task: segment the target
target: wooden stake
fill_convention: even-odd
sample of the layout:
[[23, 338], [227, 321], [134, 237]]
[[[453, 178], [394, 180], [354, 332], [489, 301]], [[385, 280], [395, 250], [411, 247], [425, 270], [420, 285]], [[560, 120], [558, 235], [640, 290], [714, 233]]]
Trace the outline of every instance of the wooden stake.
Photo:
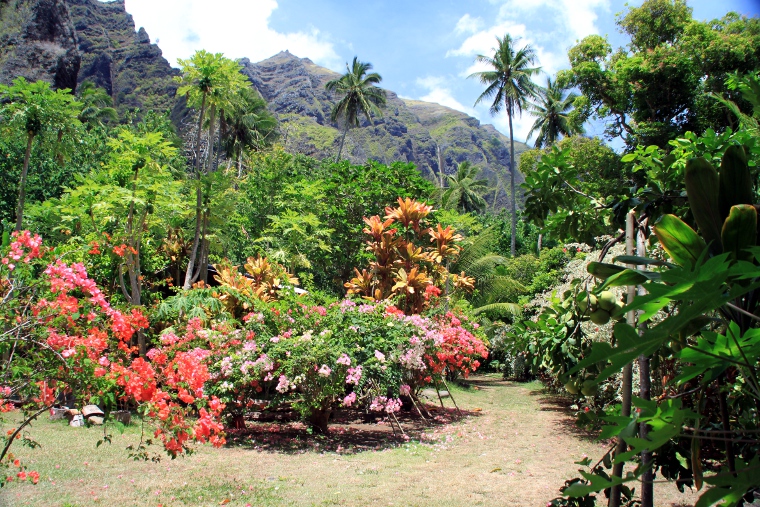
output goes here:
[[[630, 417], [631, 408], [632, 386], [632, 364], [628, 363], [624, 368], [623, 373], [621, 416]], [[635, 212], [631, 209], [626, 218], [626, 255], [633, 255], [634, 251], [634, 230]], [[621, 492], [619, 484], [611, 488], [610, 494], [609, 507], [619, 507], [621, 502]], [[615, 457], [627, 451], [627, 445], [621, 437], [618, 436]], [[624, 462], [619, 462], [614, 465], [612, 475], [614, 477], [622, 477]], [[627, 303], [630, 304], [634, 299], [636, 290], [635, 286], [629, 286], [627, 290]], [[627, 323], [633, 327], [636, 327], [636, 316], [635, 312], [631, 311], [627, 313]], [[629, 265], [629, 269], [635, 266]]]
[[457, 411], [461, 417], [462, 413], [457, 404], [454, 398], [450, 389], [445, 380], [445, 378], [441, 378], [451, 399]]

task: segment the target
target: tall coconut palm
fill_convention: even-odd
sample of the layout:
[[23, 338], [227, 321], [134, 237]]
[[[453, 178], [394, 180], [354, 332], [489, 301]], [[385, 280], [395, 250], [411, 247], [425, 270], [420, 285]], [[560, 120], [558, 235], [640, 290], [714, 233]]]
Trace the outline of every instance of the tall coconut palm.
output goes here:
[[510, 144], [510, 181], [512, 222], [511, 255], [514, 256], [516, 252], [516, 214], [515, 167], [513, 124], [513, 118], [515, 114], [520, 114], [527, 105], [529, 99], [536, 96], [536, 84], [530, 79], [541, 71], [540, 67], [532, 67], [536, 59], [535, 50], [529, 45], [516, 50], [514, 46], [517, 41], [507, 34], [502, 38], [496, 37], [498, 43], [492, 56], [478, 55], [475, 61], [489, 65], [489, 70], [474, 73], [467, 77], [479, 79], [481, 83], [487, 86], [486, 90], [476, 99], [475, 106], [484, 101], [494, 100], [489, 108], [492, 115], [498, 114], [503, 108], [508, 116]]
[[335, 162], [340, 161], [340, 157], [348, 129], [353, 126], [360, 127], [359, 118], [362, 114], [371, 122], [370, 114], [381, 115], [380, 107], [386, 106], [386, 91], [376, 86], [382, 81], [382, 77], [376, 72], [368, 73], [373, 68], [371, 63], [358, 61], [358, 57], [354, 57], [351, 66], [347, 66], [347, 72], [339, 78], [330, 81], [325, 85], [326, 90], [343, 96], [332, 109], [331, 120], [335, 122], [340, 118], [344, 119], [344, 130]]
[[[585, 132], [581, 123], [569, 116], [574, 107], [574, 102], [578, 95], [572, 92], [566, 94], [567, 88], [560, 85], [547, 76], [547, 83], [545, 88], [539, 87], [537, 101], [530, 104], [529, 113], [536, 119], [526, 139], [531, 139], [534, 132], [539, 132], [534, 145], [536, 149], [552, 146], [558, 142], [561, 137], [567, 137]], [[540, 255], [543, 235], [539, 233], [537, 249]]]
[[443, 208], [452, 208], [464, 212], [479, 212], [486, 208], [486, 202], [480, 192], [488, 189], [488, 180], [482, 179], [477, 179], [480, 169], [472, 165], [467, 161], [458, 164], [456, 175], [446, 175], [448, 187], [444, 192], [441, 199]]
[[545, 146], [550, 146], [556, 143], [561, 138], [584, 133], [583, 127], [573, 120], [570, 114], [574, 108], [573, 104], [578, 95], [572, 92], [566, 94], [567, 88], [559, 85], [548, 76], [546, 87], [538, 89], [537, 102], [530, 104], [529, 113], [536, 119], [527, 137], [531, 138], [534, 132], [538, 133], [535, 143], [535, 148], [539, 149]]

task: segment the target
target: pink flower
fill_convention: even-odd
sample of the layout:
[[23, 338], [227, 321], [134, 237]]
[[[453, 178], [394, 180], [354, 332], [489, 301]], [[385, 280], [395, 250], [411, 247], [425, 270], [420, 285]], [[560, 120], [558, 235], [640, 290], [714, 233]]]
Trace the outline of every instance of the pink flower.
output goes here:
[[340, 356], [336, 362], [338, 363], [336, 364], [340, 364], [348, 366], [351, 364], [351, 360], [349, 356], [345, 353]]
[[400, 386], [399, 391], [401, 395], [405, 396], [409, 396], [411, 393], [411, 389], [409, 385], [408, 384], [404, 384]]
[[352, 392], [343, 399], [343, 405], [346, 407], [350, 407], [356, 400], [356, 393]]
[[346, 381], [347, 384], [351, 384], [358, 385], [359, 382], [362, 376], [362, 367], [363, 366], [359, 365], [355, 368], [349, 368], [347, 372]]
[[319, 375], [324, 377], [328, 377], [332, 371], [327, 365], [323, 364], [319, 370], [318, 373]]
[[[101, 366], [105, 367], [109, 366], [110, 362], [105, 356], [103, 356], [99, 358], [98, 362]], [[152, 349], [150, 350], [154, 350], [156, 349]]]
[[386, 359], [386, 356], [381, 352], [377, 350], [375, 350], [374, 353], [374, 355], [377, 359], [379, 361], [382, 363], [384, 363]]
[[290, 390], [292, 384], [290, 383], [285, 375], [280, 375], [278, 385], [276, 386], [276, 390], [281, 393], [285, 393]]

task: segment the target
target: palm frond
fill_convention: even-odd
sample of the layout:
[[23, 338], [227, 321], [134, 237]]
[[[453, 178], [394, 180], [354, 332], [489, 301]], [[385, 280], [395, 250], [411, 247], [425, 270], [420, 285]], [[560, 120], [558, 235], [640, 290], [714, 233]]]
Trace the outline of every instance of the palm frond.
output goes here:
[[501, 317], [518, 317], [522, 315], [522, 307], [515, 303], [492, 303], [475, 308], [473, 312], [476, 315], [484, 313], [492, 315], [497, 315]]

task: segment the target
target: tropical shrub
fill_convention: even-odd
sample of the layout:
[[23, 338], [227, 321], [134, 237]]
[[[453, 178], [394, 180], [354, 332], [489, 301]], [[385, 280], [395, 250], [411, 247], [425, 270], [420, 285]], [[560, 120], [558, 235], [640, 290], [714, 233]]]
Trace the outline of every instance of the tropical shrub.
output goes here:
[[447, 313], [425, 317], [418, 315], [408, 316], [398, 309], [385, 303], [357, 302], [348, 298], [325, 306], [310, 304], [308, 299], [292, 297], [275, 302], [258, 301], [243, 319], [244, 324], [236, 344], [219, 351], [210, 367], [212, 374], [207, 391], [224, 401], [233, 426], [240, 426], [243, 414], [255, 405], [264, 404], [272, 407], [288, 402], [317, 430], [325, 432], [330, 413], [338, 407], [360, 407], [390, 416], [401, 408], [401, 396], [414, 396], [425, 385], [441, 383], [447, 374], [467, 375], [478, 368], [487, 351], [482, 335], [467, 317]]
[[406, 314], [419, 314], [429, 307], [431, 300], [449, 288], [470, 291], [474, 288], [474, 280], [463, 273], [457, 275], [448, 273], [447, 265], [460, 254], [461, 247], [456, 244], [462, 239], [451, 226], [434, 228], [429, 226], [427, 219], [433, 207], [414, 200], [398, 198], [398, 208], [387, 207], [384, 221], [378, 216], [363, 219], [367, 225], [363, 232], [371, 236], [367, 243], [367, 250], [373, 253], [374, 259], [370, 263], [369, 269], [355, 270], [356, 276], [345, 284], [349, 294], [356, 294], [375, 301], [382, 301], [392, 297]]
[[[0, 406], [4, 412], [18, 408], [23, 411], [22, 424], [0, 437], [0, 466], [7, 468], [9, 473], [0, 474], [0, 484], [10, 480], [29, 477], [36, 482], [37, 476], [27, 472], [9, 451], [15, 440], [29, 423], [54, 405], [59, 395], [70, 394], [80, 404], [97, 403], [108, 413], [120, 404], [134, 405], [146, 421], [155, 425], [154, 437], [161, 441], [167, 453], [173, 456], [188, 451], [191, 441], [210, 441], [216, 445], [224, 444], [221, 425], [216, 420], [223, 407], [217, 399], [204, 394], [203, 387], [208, 375], [203, 363], [204, 351], [179, 349], [176, 343], [189, 341], [189, 337], [164, 343], [158, 355], [135, 357], [134, 335], [149, 324], [139, 308], [120, 310], [111, 305], [81, 263], [68, 264], [44, 247], [40, 237], [24, 231], [13, 234], [9, 245], [0, 251], [0, 320], [3, 324], [0, 334], [0, 352], [6, 357], [0, 370]], [[142, 441], [140, 447], [132, 450], [136, 456], [148, 456]]]

